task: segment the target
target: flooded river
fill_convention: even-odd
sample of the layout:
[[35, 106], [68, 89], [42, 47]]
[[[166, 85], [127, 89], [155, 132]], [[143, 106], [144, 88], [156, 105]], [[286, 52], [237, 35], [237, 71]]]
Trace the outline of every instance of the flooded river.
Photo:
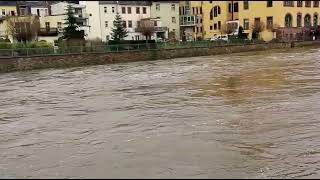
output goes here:
[[0, 74], [0, 178], [191, 178], [320, 178], [320, 49], [296, 49], [289, 52], [279, 51], [244, 53], [206, 57], [199, 57], [95, 66], [65, 69], [50, 69]]

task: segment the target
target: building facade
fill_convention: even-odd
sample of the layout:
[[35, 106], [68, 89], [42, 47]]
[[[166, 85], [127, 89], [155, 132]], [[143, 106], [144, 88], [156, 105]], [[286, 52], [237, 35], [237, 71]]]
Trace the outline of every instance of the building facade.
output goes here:
[[[161, 21], [158, 24], [159, 27], [163, 27], [164, 28], [159, 28], [159, 32], [157, 32], [159, 35], [164, 33], [168, 35], [167, 36], [166, 38], [179, 40], [180, 38], [180, 27], [179, 8], [179, 1], [156, 1], [151, 3], [151, 18], [157, 18]], [[172, 35], [173, 33], [174, 37], [168, 37]], [[166, 30], [166, 32], [162, 31]]]
[[203, 21], [203, 5], [204, 1], [180, 1], [179, 13], [180, 19], [180, 36], [182, 40], [190, 41], [194, 40], [201, 39], [204, 37]]
[[8, 16], [15, 16], [17, 15], [16, 2], [12, 1], [0, 1], [0, 38], [2, 39], [6, 39], [8, 36], [6, 30], [6, 23], [5, 21]]
[[317, 27], [319, 24], [319, 16], [320, 12], [319, 1], [244, 1], [238, 4], [240, 9], [239, 18], [240, 23], [244, 28], [246, 33], [248, 33], [250, 38], [252, 35], [252, 30], [251, 26], [256, 23], [262, 22], [265, 27], [261, 34], [261, 38], [267, 41], [277, 38], [275, 31], [276, 29], [281, 30], [281, 29], [288, 32], [283, 35], [288, 37], [287, 39], [296, 39], [298, 32], [303, 33], [304, 29], [308, 29], [312, 27]]
[[101, 39], [102, 41], [106, 41], [111, 40], [112, 34], [113, 22], [117, 13], [122, 17], [124, 25], [128, 31], [128, 35], [124, 40], [143, 40], [146, 38], [139, 32], [134, 31], [138, 27], [138, 23], [142, 20], [140, 19], [150, 18], [150, 7], [151, 3], [147, 1], [80, 1], [80, 4], [86, 5], [86, 11], [89, 15], [88, 22], [89, 26], [90, 26], [88, 34], [88, 39]]
[[[251, 39], [253, 30], [260, 26], [261, 31], [258, 37], [268, 42], [269, 41], [275, 38], [284, 37], [295, 39], [298, 33], [303, 33], [309, 27], [315, 27], [319, 25], [319, 14], [320, 12], [319, 1], [203, 1], [202, 4], [203, 15], [202, 13], [203, 20], [204, 38], [210, 38], [218, 34], [230, 34], [226, 29], [228, 23], [235, 23], [243, 28], [245, 33], [249, 39]], [[237, 31], [230, 33], [233, 34], [237, 34]]]

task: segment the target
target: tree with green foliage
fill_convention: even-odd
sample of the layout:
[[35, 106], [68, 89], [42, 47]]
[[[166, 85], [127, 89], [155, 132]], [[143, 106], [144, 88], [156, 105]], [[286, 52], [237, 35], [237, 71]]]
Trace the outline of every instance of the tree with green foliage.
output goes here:
[[115, 17], [115, 21], [114, 19], [113, 24], [114, 27], [113, 27], [111, 35], [112, 35], [112, 39], [116, 41], [118, 41], [122, 40], [126, 37], [128, 36], [128, 32], [124, 26], [123, 23], [123, 21], [119, 13], [117, 13]]
[[74, 14], [74, 8], [70, 5], [68, 5], [67, 8], [67, 18], [64, 20], [67, 22], [63, 23], [67, 26], [64, 28], [64, 32], [63, 39], [84, 39], [84, 35], [83, 31], [79, 30], [80, 24], [78, 23], [76, 18]]

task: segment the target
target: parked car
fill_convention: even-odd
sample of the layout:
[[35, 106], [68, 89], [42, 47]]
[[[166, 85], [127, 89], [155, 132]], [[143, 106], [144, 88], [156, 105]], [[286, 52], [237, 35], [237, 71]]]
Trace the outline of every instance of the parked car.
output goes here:
[[229, 41], [228, 35], [216, 35], [209, 40], [211, 41]]

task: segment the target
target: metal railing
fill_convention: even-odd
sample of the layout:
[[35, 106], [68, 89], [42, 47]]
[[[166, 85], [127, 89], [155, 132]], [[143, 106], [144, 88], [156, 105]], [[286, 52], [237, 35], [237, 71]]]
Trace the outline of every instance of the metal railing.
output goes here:
[[38, 48], [20, 48], [4, 49], [0, 49], [0, 58], [10, 57], [31, 56], [56, 55], [76, 54], [87, 53], [104, 53], [115, 52], [138, 51], [158, 50], [163, 49], [171, 49], [203, 47], [209, 47], [209, 48], [221, 46], [244, 45], [250, 44], [265, 43], [263, 42], [258, 42], [250, 40], [244, 41], [239, 41], [232, 40], [227, 42], [225, 41], [202, 41], [180, 42], [159, 42], [155, 43], [135, 44], [129, 44], [107, 45], [100, 45], [82, 46], [78, 46], [62, 47], [58, 48], [54, 47]]

